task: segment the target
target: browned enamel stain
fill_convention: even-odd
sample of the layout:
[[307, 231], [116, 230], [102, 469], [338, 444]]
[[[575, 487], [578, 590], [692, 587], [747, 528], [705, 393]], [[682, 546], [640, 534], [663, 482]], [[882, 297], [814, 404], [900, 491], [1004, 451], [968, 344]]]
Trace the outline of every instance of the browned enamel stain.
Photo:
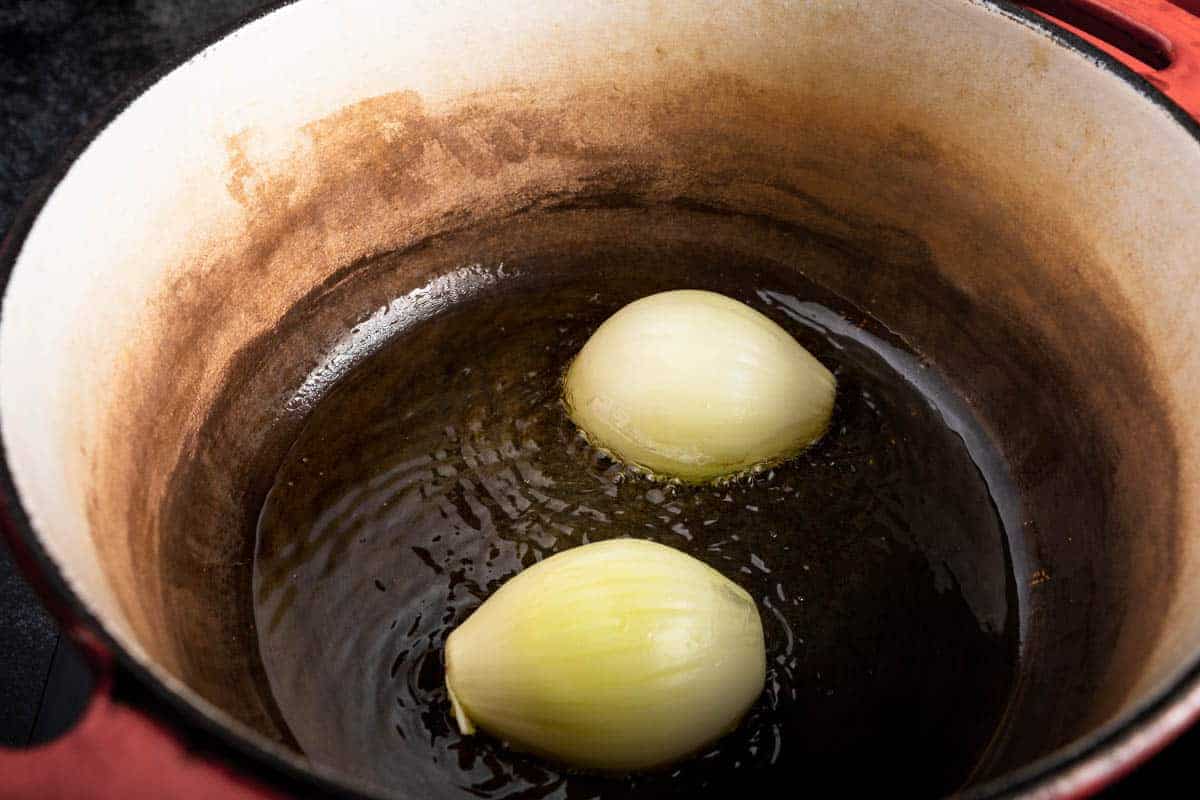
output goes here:
[[1030, 58], [1028, 64], [1031, 71], [1033, 79], [1041, 79], [1045, 77], [1050, 67], [1050, 44], [1042, 41], [1034, 41], [1031, 46]]
[[937, 145], [919, 130], [906, 125], [898, 125], [885, 147], [895, 156], [915, 162], [923, 162], [934, 164], [940, 160], [940, 154]]
[[[469, 258], [518, 257], [530, 248], [587, 247], [607, 237], [720, 237], [750, 252], [791, 259], [817, 280], [884, 321], [931, 358], [977, 404], [1014, 466], [1030, 513], [1040, 520], [1032, 557], [1053, 575], [1030, 601], [1036, 626], [1026, 651], [1039, 667], [1023, 687], [1009, 722], [1022, 741], [993, 759], [997, 770], [1040, 754], [1116, 707], [1170, 595], [1141, 589], [1171, 580], [1175, 468], [1172, 432], [1158, 396], [1157, 368], [1138, 332], [1136, 317], [1105, 279], [1106, 258], [1088, 243], [1088, 221], [1053, 214], [1054, 197], [1029, 197], [1008, 176], [975, 163], [952, 136], [883, 103], [860, 109], [831, 102], [816, 84], [781, 91], [729, 74], [694, 73], [637, 84], [580, 88], [559, 95], [517, 90], [469, 97], [447, 110], [431, 111], [411, 92], [356, 103], [304, 129], [307, 148], [283, 168], [263, 168], [248, 157], [249, 131], [229, 139], [228, 189], [246, 211], [235, 237], [197, 250], [198, 269], [167, 286], [121, 366], [121, 397], [110, 410], [104, 447], [93, 455], [92, 523], [119, 596], [151, 651], [204, 695], [270, 736], [283, 737], [254, 653], [247, 576], [254, 516], [294, 420], [280, 410], [319, 353], [362, 312]], [[222, 331], [254, 331], [235, 344]]]
[[230, 194], [243, 206], [248, 206], [250, 202], [250, 190], [247, 185], [254, 175], [254, 169], [245, 152], [246, 140], [249, 135], [249, 131], [244, 131], [228, 138], [226, 145], [229, 162], [229, 179], [226, 185]]

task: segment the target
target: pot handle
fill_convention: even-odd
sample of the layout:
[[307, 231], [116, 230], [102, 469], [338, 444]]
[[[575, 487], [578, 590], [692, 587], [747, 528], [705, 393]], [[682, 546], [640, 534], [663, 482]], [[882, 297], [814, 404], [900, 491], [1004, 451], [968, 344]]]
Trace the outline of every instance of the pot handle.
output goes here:
[[[1019, 4], [1046, 18], [1058, 26], [1073, 32], [1118, 60], [1153, 84], [1196, 120], [1200, 120], [1200, 0], [1027, 0], [1019, 0]], [[1138, 49], [1153, 56], [1151, 64], [1103, 38], [1075, 24], [1086, 20], [1096, 23], [1093, 30], [1106, 29], [1135, 44]]]
[[28, 749], [0, 749], [0, 795], [9, 800], [64, 800], [85, 797], [103, 800], [149, 800], [153, 798], [274, 800], [284, 796], [238, 773], [215, 758], [193, 748], [180, 734], [143, 712], [117, 701], [112, 695], [114, 662], [108, 651], [83, 629], [76, 628], [70, 635], [86, 654], [96, 676], [93, 692], [86, 709], [71, 730], [47, 744]]

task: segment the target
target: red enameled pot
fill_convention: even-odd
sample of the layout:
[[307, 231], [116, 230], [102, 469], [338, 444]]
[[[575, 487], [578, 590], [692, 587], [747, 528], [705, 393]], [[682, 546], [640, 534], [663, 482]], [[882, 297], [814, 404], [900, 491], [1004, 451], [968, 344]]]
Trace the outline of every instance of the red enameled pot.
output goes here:
[[[0, 417], [5, 530], [24, 568], [64, 627], [93, 657], [97, 690], [77, 727], [37, 750], [0, 752], [0, 795], [17, 798], [80, 797], [416, 796], [411, 788], [368, 786], [284, 746], [257, 677], [246, 574], [265, 458], [302, 417], [305, 370], [338, 327], [319, 302], [378, 253], [414, 248], [451, 231], [514, 229], [543, 249], [587, 242], [600, 229], [589, 213], [538, 218], [551, 199], [623, 197], [662, 211], [665, 231], [699, 242], [727, 234], [748, 248], [784, 247], [780, 238], [702, 222], [704, 208], [821, 236], [872, 267], [855, 271], [837, 259], [805, 265], [810, 275], [914, 344], [961, 392], [993, 434], [1018, 486], [1029, 551], [1015, 559], [1026, 671], [1004, 719], [1004, 741], [962, 794], [1076, 798], [1097, 791], [1146, 760], [1200, 716], [1200, 209], [1200, 5], [1194, 0], [1064, 0], [1017, 5], [997, 0], [831, 0], [827, 2], [640, 0], [568, 4], [547, 0], [423, 2], [298, 0], [252, 20], [162, 76], [101, 126], [30, 203], [3, 244], [4, 297], [0, 323]], [[418, 258], [387, 290], [407, 291], [431, 276]], [[297, 307], [319, 309], [296, 323]]]

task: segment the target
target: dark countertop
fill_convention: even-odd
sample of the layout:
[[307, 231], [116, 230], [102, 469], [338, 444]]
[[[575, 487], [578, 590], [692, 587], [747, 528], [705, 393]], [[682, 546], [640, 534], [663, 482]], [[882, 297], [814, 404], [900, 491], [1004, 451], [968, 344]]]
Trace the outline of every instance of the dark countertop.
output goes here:
[[[0, 0], [0, 232], [8, 231], [23, 200], [31, 193], [39, 178], [52, 168], [73, 140], [112, 103], [139, 84], [146, 75], [195, 49], [210, 37], [257, 10], [274, 4], [273, 0]], [[0, 745], [15, 746], [46, 740], [68, 726], [81, 706], [87, 691], [86, 670], [70, 645], [61, 640], [56, 627], [14, 565], [4, 543], [0, 539]], [[1200, 730], [1194, 730], [1104, 797], [1178, 796], [1190, 793], [1189, 759], [1200, 755]]]

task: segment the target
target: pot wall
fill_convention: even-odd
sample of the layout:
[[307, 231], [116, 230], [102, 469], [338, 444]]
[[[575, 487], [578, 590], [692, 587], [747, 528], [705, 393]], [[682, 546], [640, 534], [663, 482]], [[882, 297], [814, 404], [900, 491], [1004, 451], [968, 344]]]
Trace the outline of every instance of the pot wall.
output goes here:
[[[562, 10], [557, 3], [337, 3], [309, 0], [257, 20], [176, 70], [131, 105], [88, 147], [46, 205], [19, 255], [0, 317], [0, 418], [11, 471], [39, 541], [72, 590], [118, 642], [180, 695], [219, 719], [247, 724], [241, 734], [283, 738], [268, 698], [257, 691], [243, 580], [256, 483], [236, 480], [236, 466], [264, 462], [306, 408], [298, 388], [365, 299], [321, 301], [364, 269], [365, 259], [471, 226], [486, 230], [562, 199], [627, 195], [650, 207], [689, 202], [820, 234], [860, 259], [814, 259], [803, 267], [912, 341], [978, 406], [1019, 475], [1023, 495], [1013, 509], [1039, 524], [1018, 564], [1021, 598], [1030, 610], [1025, 654], [1051, 666], [1014, 701], [1014, 719], [1050, 701], [1053, 731], [995, 756], [994, 770], [1024, 763], [1133, 709], [1183, 667], [1200, 642], [1199, 428], [1189, 403], [1200, 385], [1200, 355], [1192, 344], [1200, 265], [1200, 146], [1184, 126], [1126, 82], [986, 4], [963, 2], [781, 3], [621, 2]], [[407, 291], [441, 269], [435, 258], [390, 271], [379, 290]], [[747, 234], [746, 247], [771, 247], [771, 233]], [[297, 323], [296, 307], [314, 308], [312, 324]], [[180, 485], [200, 493], [179, 508]], [[1046, 448], [1043, 433], [1057, 426], [1063, 435]], [[223, 655], [214, 666], [194, 642]]]

